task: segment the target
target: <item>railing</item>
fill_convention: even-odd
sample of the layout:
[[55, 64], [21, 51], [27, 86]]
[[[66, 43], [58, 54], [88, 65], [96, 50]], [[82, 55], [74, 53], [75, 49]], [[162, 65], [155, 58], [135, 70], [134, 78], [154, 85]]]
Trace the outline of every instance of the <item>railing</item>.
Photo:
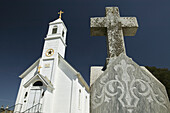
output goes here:
[[10, 110], [12, 107], [14, 112], [10, 112], [13, 113], [21, 113], [22, 106], [23, 105], [19, 103], [13, 106], [9, 107]]
[[0, 113], [42, 113], [41, 109], [42, 111], [42, 104], [38, 103], [40, 104], [37, 104], [28, 109], [23, 112], [21, 112], [22, 106], [22, 104], [17, 104], [5, 109], [0, 109]]
[[22, 104], [19, 103], [19, 104], [14, 105], [8, 108], [2, 109], [4, 110], [1, 109], [0, 113], [21, 113]]
[[41, 110], [42, 105], [43, 104], [38, 103], [40, 104], [37, 104], [28, 109], [21, 113], [42, 113], [42, 110], [41, 112], [42, 109]]

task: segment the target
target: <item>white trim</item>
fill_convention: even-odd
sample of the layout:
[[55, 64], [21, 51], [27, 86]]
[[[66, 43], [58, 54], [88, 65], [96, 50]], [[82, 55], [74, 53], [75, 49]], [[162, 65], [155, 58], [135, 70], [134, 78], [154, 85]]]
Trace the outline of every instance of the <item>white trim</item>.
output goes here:
[[23, 79], [31, 70], [32, 72], [32, 68], [33, 70], [37, 65], [38, 67], [39, 62], [41, 58], [39, 58], [36, 62], [31, 65], [27, 70], [22, 73], [19, 77]]
[[67, 30], [67, 29], [64, 23], [61, 19], [58, 19], [54, 21], [49, 23], [49, 25], [58, 24], [62, 23], [65, 29]]
[[66, 46], [67, 46], [61, 37], [62, 36], [54, 36], [48, 37], [49, 35], [45, 38], [43, 39], [47, 40], [58, 39], [60, 39], [66, 48]]
[[30, 90], [35, 89], [43, 89], [43, 86], [32, 86], [30, 89]]
[[[88, 93], [89, 92], [90, 92], [89, 86], [88, 85], [84, 79], [83, 79], [82, 75], [73, 68], [59, 53], [58, 54], [59, 59], [58, 60], [60, 60], [68, 66], [69, 66], [69, 67], [75, 74], [78, 78], [78, 80], [83, 84], [81, 85], [85, 85], [84, 86]], [[61, 61], [57, 61], [59, 62]]]
[[45, 60], [54, 60], [56, 58], [43, 58], [42, 60], [44, 61]]
[[36, 77], [40, 78], [38, 79], [40, 80], [45, 84], [43, 85], [47, 85], [46, 86], [51, 88], [53, 90], [54, 89], [53, 86], [49, 80], [47, 80], [47, 78], [39, 74], [37, 74], [30, 79], [23, 85], [25, 88], [29, 86], [30, 84], [36, 80]]

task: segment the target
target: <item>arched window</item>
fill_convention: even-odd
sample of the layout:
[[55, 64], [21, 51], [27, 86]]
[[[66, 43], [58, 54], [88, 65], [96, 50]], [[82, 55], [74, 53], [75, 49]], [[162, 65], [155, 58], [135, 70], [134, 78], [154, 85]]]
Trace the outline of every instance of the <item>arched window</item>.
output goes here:
[[57, 26], [54, 26], [52, 32], [52, 34], [56, 34], [57, 32]]
[[33, 86], [43, 86], [43, 83], [40, 81], [38, 81], [34, 83]]

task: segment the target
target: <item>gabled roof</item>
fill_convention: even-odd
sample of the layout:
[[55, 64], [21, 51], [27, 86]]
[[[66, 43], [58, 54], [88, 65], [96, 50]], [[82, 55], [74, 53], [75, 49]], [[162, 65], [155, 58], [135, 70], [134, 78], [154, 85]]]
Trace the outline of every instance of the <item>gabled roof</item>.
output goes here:
[[[90, 91], [89, 88], [88, 84], [86, 82], [83, 78], [81, 74], [74, 69], [59, 53], [58, 57], [59, 55], [59, 63], [61, 63], [65, 66], [63, 67], [68, 67], [78, 78], [82, 85], [84, 85], [84, 86], [88, 92]], [[47, 80], [49, 79], [43, 76], [44, 75], [37, 74], [34, 76], [29, 80], [27, 80], [29, 81], [25, 83], [24, 86], [25, 87], [29, 86], [32, 82], [33, 81], [37, 78], [35, 77], [39, 77], [39, 78], [45, 85], [50, 87], [53, 88], [53, 86], [50, 81], [51, 80]], [[23, 78], [37, 66], [38, 66], [41, 58], [39, 58], [35, 63], [31, 65], [28, 69], [19, 76], [21, 78]]]
[[23, 78], [31, 71], [38, 65], [39, 65], [39, 62], [41, 58], [40, 58], [33, 64], [25, 71], [18, 77]]
[[59, 54], [58, 55], [59, 59], [58, 57], [59, 61], [58, 60], [59, 64], [59, 68], [61, 64], [62, 64], [64, 68], [67, 68], [71, 70], [72, 72], [72, 74], [73, 72], [75, 76], [76, 75], [81, 83], [83, 86], [84, 84], [84, 86], [88, 92], [90, 91], [89, 88], [88, 84], [86, 82], [83, 78], [81, 74], [74, 69], [63, 57]]
[[44, 75], [42, 75], [38, 73], [30, 79], [22, 86], [27, 87], [32, 83], [33, 83], [38, 80], [41, 80], [39, 81], [43, 82], [44, 85], [49, 88], [53, 90], [54, 89], [52, 84], [48, 78], [43, 76]]
[[54, 21], [49, 23], [50, 24], [63, 23], [63, 22], [59, 17], [58, 19]]

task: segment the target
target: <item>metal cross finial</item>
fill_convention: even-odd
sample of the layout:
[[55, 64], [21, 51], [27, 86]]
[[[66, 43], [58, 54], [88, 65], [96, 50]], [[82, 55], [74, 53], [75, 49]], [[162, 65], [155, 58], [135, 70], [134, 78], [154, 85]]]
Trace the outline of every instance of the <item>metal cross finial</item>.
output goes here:
[[40, 73], [40, 69], [43, 67], [39, 66], [38, 69], [38, 73]]
[[60, 10], [60, 12], [58, 12], [59, 16], [60, 20], [61, 18], [61, 14], [64, 13], [64, 12]]

